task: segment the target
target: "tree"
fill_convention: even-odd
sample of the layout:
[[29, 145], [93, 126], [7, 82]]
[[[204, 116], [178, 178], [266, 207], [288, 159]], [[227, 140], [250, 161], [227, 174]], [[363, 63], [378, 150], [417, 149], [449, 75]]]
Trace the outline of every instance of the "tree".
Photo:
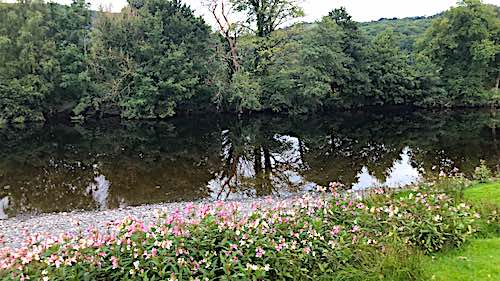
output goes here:
[[302, 1], [296, 0], [231, 0], [232, 3], [237, 11], [245, 13], [247, 17], [246, 21], [249, 26], [256, 26], [256, 35], [263, 38], [268, 36], [280, 26], [290, 20], [304, 15], [303, 9], [298, 4]]
[[69, 7], [53, 3], [47, 4], [41, 1], [21, 1], [15, 4], [0, 4], [0, 58], [0, 119], [10, 120], [15, 122], [34, 121], [41, 121], [56, 113], [70, 109], [78, 98], [89, 86], [90, 82], [86, 72], [87, 64], [86, 50], [88, 42], [85, 40], [89, 30], [91, 17], [87, 4], [82, 0], [74, 0]]
[[44, 111], [48, 96], [54, 88], [53, 78], [59, 71], [59, 66], [55, 56], [56, 46], [52, 40], [45, 40], [48, 36], [48, 28], [46, 24], [46, 13], [45, 6], [42, 2], [21, 1], [16, 4], [1, 4], [0, 17], [0, 65], [0, 119], [10, 120], [14, 122], [35, 121], [45, 120]]
[[419, 42], [419, 50], [439, 67], [441, 76], [444, 81], [446, 89], [450, 94], [450, 103], [455, 105], [476, 104], [485, 98], [481, 95], [485, 90], [495, 87], [500, 79], [500, 18], [497, 9], [478, 0], [467, 0], [459, 2], [459, 7], [452, 8], [441, 17], [435, 20], [430, 28]]
[[46, 24], [48, 28], [47, 36], [56, 44], [55, 58], [60, 66], [60, 72], [53, 81], [54, 85], [54, 89], [48, 97], [50, 105], [50, 109], [49, 115], [61, 112], [70, 112], [75, 105], [79, 98], [92, 88], [92, 82], [89, 75], [88, 68], [89, 59], [88, 54], [90, 43], [89, 39], [92, 17], [89, 5], [83, 0], [73, 0], [69, 6], [52, 3], [45, 4], [47, 16]]
[[256, 28], [255, 33], [260, 40], [257, 44], [255, 51], [254, 67], [254, 71], [262, 75], [267, 75], [267, 61], [271, 55], [270, 50], [282, 43], [281, 41], [268, 41], [271, 37], [270, 35], [279, 27], [290, 20], [304, 15], [303, 9], [298, 4], [302, 1], [296, 0], [231, 0], [231, 2], [235, 8], [236, 11], [246, 14], [247, 18], [246, 17], [247, 28], [250, 29]]
[[412, 71], [409, 64], [409, 58], [407, 54], [400, 49], [396, 36], [390, 29], [375, 38], [370, 49], [369, 58], [369, 67], [368, 71], [371, 82], [371, 90], [367, 95], [367, 103], [375, 105], [394, 105], [411, 104], [414, 85]]
[[337, 78], [333, 80], [331, 85], [332, 91], [338, 95], [338, 99], [332, 101], [348, 107], [364, 105], [365, 101], [365, 95], [371, 91], [370, 85], [369, 68], [369, 51], [371, 47], [371, 43], [362, 32], [358, 23], [352, 20], [352, 18], [347, 12], [345, 8], [341, 7], [330, 12], [327, 18], [323, 20], [323, 24], [334, 29], [334, 25], [329, 24], [328, 19], [333, 20], [337, 26], [342, 31], [337, 39], [340, 43], [344, 55], [348, 58], [345, 62], [344, 67], [347, 71], [339, 72], [336, 74]]
[[311, 99], [316, 100], [320, 105], [324, 106], [326, 101], [333, 99], [337, 101], [344, 92], [344, 86], [347, 85], [351, 70], [347, 67], [353, 63], [353, 59], [344, 52], [344, 41], [345, 33], [342, 28], [329, 18], [325, 17], [314, 29], [310, 30], [304, 38], [301, 54], [301, 63], [303, 67], [302, 82], [304, 90], [303, 95], [307, 96]]
[[229, 50], [229, 58], [224, 58], [230, 62], [229, 64], [231, 72], [230, 75], [231, 76], [240, 70], [240, 64], [238, 54], [237, 42], [238, 34], [238, 29], [237, 22], [231, 20], [230, 17], [232, 13], [232, 7], [227, 0], [206, 0], [206, 5], [216, 22], [220, 33], [223, 37], [226, 43]]
[[335, 21], [336, 24], [340, 26], [344, 29], [347, 30], [356, 31], [359, 29], [357, 23], [353, 21], [351, 16], [347, 11], [345, 7], [340, 7], [329, 12], [328, 17]]
[[189, 7], [178, 0], [145, 0], [133, 2], [118, 15], [102, 13], [94, 26], [92, 51], [93, 61], [93, 74], [99, 85], [95, 96], [84, 96], [75, 111], [77, 115], [97, 109], [100, 114], [107, 113], [106, 104], [111, 105], [111, 113], [117, 111], [122, 117], [130, 119], [147, 118], [164, 118], [174, 115], [178, 105], [187, 102], [196, 95], [201, 93], [203, 86], [207, 83], [210, 58], [212, 54], [210, 29], [201, 18], [195, 16]]

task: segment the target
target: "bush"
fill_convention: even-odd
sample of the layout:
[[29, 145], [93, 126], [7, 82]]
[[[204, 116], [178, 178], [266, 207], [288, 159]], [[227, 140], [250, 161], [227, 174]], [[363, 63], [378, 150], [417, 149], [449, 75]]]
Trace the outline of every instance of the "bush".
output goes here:
[[480, 182], [481, 183], [485, 183], [490, 182], [492, 177], [492, 173], [490, 169], [487, 166], [485, 161], [483, 160], [481, 160], [479, 166], [475, 168], [474, 175], [473, 174], [474, 179]]
[[467, 205], [464, 203], [455, 202], [453, 198], [443, 193], [438, 193], [412, 192], [407, 195], [401, 196], [396, 194], [382, 206], [378, 205], [371, 207], [374, 212], [373, 221], [378, 221], [381, 225], [380, 231], [384, 234], [397, 235], [403, 239], [407, 245], [415, 247], [427, 253], [439, 251], [446, 247], [450, 247], [459, 246], [477, 230], [477, 225], [476, 221], [480, 216]]
[[[302, 198], [256, 204], [251, 211], [243, 209], [236, 203], [218, 203], [214, 205], [187, 205], [185, 210], [160, 215], [157, 223], [147, 226], [131, 217], [115, 224], [106, 234], [95, 230], [75, 236], [62, 236], [52, 239], [36, 235], [29, 237], [27, 246], [16, 251], [6, 248], [0, 252], [0, 276], [4, 280], [22, 279], [28, 275], [31, 279], [70, 280], [312, 280], [355, 280], [364, 276], [380, 280], [380, 270], [384, 270], [387, 278], [394, 280], [409, 280], [418, 278], [415, 273], [399, 269], [405, 264], [416, 265], [416, 260], [410, 258], [409, 252], [423, 250], [427, 252], [437, 251], [448, 245], [458, 245], [475, 231], [474, 212], [463, 203], [455, 201], [444, 194], [417, 192], [373, 195], [364, 200], [355, 201], [348, 195], [341, 196], [335, 192], [329, 196], [307, 196]], [[408, 253], [401, 250], [401, 263], [397, 263], [394, 254], [398, 249], [408, 249]], [[372, 258], [377, 255], [381, 258], [376, 262], [372, 262]]]

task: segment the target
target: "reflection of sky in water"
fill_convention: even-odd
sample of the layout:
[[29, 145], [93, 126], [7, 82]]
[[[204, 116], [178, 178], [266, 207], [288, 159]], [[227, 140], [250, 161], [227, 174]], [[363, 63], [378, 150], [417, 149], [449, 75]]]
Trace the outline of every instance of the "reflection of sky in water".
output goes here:
[[[306, 182], [299, 173], [303, 165], [300, 150], [300, 143], [299, 138], [285, 135], [275, 135], [274, 140], [280, 143], [285, 149], [279, 152], [270, 152], [270, 160], [272, 171], [269, 177], [270, 182], [274, 189], [279, 192], [274, 195], [286, 196], [292, 194], [289, 190], [291, 186], [295, 186], [302, 190], [308, 190], [313, 189], [314, 183]], [[256, 175], [254, 157], [240, 157], [238, 162], [234, 176], [230, 179], [221, 172], [216, 174], [215, 179], [209, 180], [208, 185], [210, 192], [210, 198], [214, 200], [224, 199], [229, 200], [236, 200], [256, 196], [256, 191], [252, 186], [255, 182]], [[223, 161], [230, 156], [230, 148], [226, 145], [223, 149], [221, 154]], [[233, 187], [242, 192], [229, 192], [229, 190], [225, 190], [228, 186]], [[228, 131], [222, 131], [223, 140], [227, 142], [227, 137]], [[260, 163], [264, 166], [265, 160], [265, 155], [261, 153]], [[259, 151], [263, 152], [259, 146]]]
[[106, 178], [104, 175], [99, 175], [94, 178], [94, 182], [90, 184], [87, 188], [87, 193], [90, 194], [99, 207], [99, 209], [103, 210], [108, 208], [107, 200], [109, 192], [110, 183]]
[[392, 187], [392, 188], [399, 187], [411, 184], [416, 182], [421, 179], [421, 175], [418, 170], [411, 165], [410, 158], [410, 154], [411, 150], [407, 146], [402, 152], [400, 156], [402, 160], [395, 161], [393, 165], [389, 170], [389, 174], [385, 181], [386, 182], [381, 182], [373, 176], [370, 173], [367, 167], [363, 167], [361, 171], [357, 174], [358, 182], [352, 185], [353, 190], [359, 190], [377, 186]]
[[[278, 191], [275, 195], [279, 195], [284, 196], [292, 194], [290, 186], [296, 187], [294, 191], [307, 191], [315, 189], [317, 185], [315, 183], [305, 180], [300, 173], [307, 169], [303, 164], [300, 149], [300, 140], [295, 137], [284, 135], [275, 135], [274, 140], [280, 143], [285, 149], [277, 153], [271, 153], [271, 159], [272, 172], [270, 176], [270, 182], [274, 189]], [[215, 179], [209, 181], [208, 186], [211, 191], [210, 198], [215, 200], [224, 199], [236, 200], [256, 196], [256, 188], [252, 188], [253, 180], [256, 176], [254, 165], [254, 159], [251, 157], [248, 158], [242, 157], [238, 159], [236, 171], [233, 178], [222, 177], [222, 173], [217, 173]], [[357, 175], [357, 182], [352, 185], [353, 190], [358, 190], [381, 186], [396, 188], [414, 183], [420, 180], [422, 176], [418, 170], [411, 165], [411, 149], [407, 147], [401, 152], [400, 159], [394, 162], [392, 167], [388, 169], [388, 175], [384, 182], [382, 182], [372, 175], [365, 165]], [[228, 157], [229, 149], [224, 148], [220, 156]], [[261, 164], [265, 161], [264, 157], [261, 153]], [[230, 192], [231, 187], [232, 188], [241, 192]], [[308, 148], [302, 147], [306, 151]]]
[[0, 219], [4, 219], [8, 218], [7, 213], [6, 215], [5, 211], [9, 206], [9, 198], [8, 196], [1, 199], [0, 200]]

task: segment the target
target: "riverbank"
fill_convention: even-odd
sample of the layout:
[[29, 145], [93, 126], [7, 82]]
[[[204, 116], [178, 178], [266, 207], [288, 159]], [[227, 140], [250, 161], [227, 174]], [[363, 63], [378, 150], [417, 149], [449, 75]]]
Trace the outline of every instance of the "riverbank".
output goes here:
[[[82, 211], [42, 214], [34, 216], [27, 215], [14, 217], [9, 219], [0, 220], [0, 238], [4, 241], [4, 245], [15, 248], [21, 247], [26, 237], [25, 233], [38, 233], [52, 237], [57, 237], [62, 234], [67, 234], [74, 235], [80, 232], [90, 229], [96, 229], [102, 232], [109, 232], [109, 224], [116, 221], [120, 221], [128, 217], [132, 217], [147, 224], [151, 224], [156, 223], [160, 214], [172, 213], [178, 210], [184, 210], [187, 206], [198, 208], [202, 206], [222, 204], [220, 201], [208, 201], [155, 204], [131, 207], [100, 211]], [[288, 204], [293, 201], [304, 196], [304, 193], [281, 198], [271, 197], [226, 201], [226, 204], [235, 204], [239, 206], [240, 211], [244, 214], [250, 212], [258, 206], [264, 207], [266, 206], [271, 207], [275, 205]], [[355, 197], [357, 193], [352, 193]]]
[[[487, 233], [490, 237], [474, 240], [463, 247], [443, 252], [426, 258], [423, 263], [423, 267], [427, 280], [445, 281], [449, 280], [462, 281], [467, 281], [472, 280], [479, 281], [500, 280], [500, 269], [498, 266], [500, 263], [500, 257], [498, 254], [500, 251], [500, 238], [497, 233]], [[500, 209], [500, 182], [493, 183], [477, 184], [464, 191], [464, 198], [474, 204], [493, 205]]]
[[[45, 277], [68, 279], [86, 279], [141, 280], [147, 278], [181, 280], [211, 279], [268, 280], [285, 279], [338, 280], [424, 280], [424, 259], [447, 249], [457, 248], [483, 231], [484, 215], [462, 198], [447, 192], [454, 184], [451, 180], [447, 186], [422, 184], [404, 192], [375, 190], [371, 194], [356, 200], [351, 196], [331, 193], [279, 200], [267, 199], [256, 201], [207, 204], [185, 204], [165, 209], [157, 216], [143, 216], [147, 221], [136, 218], [127, 218], [104, 225], [106, 230], [95, 229], [49, 239], [39, 235], [25, 236], [32, 240], [26, 247], [17, 250], [5, 249], [0, 252], [0, 277], [7, 280], [27, 277], [38, 279]], [[100, 220], [99, 214], [87, 214], [87, 222]], [[148, 214], [159, 212], [157, 208], [147, 210]]]
[[[454, 191], [462, 184], [446, 180], [430, 186], [420, 185], [402, 192], [377, 189], [363, 197], [333, 193], [315, 193], [289, 198], [267, 198], [247, 201], [183, 203], [147, 206], [108, 211], [59, 214], [51, 214], [40, 217], [18, 218], [0, 222], [1, 231], [6, 233], [7, 246], [17, 247], [0, 250], [0, 280], [11, 280], [27, 276], [37, 279], [45, 277], [69, 279], [99, 278], [136, 280], [153, 276], [175, 280], [213, 279], [223, 276], [245, 280], [257, 279], [304, 278], [363, 280], [451, 280], [447, 277], [457, 275], [455, 268], [463, 280], [495, 280], [498, 273], [493, 265], [497, 262], [493, 256], [499, 246], [498, 227], [491, 219], [498, 221], [498, 216], [490, 212], [494, 206], [498, 207], [500, 183], [476, 184], [464, 190], [463, 197]], [[18, 248], [22, 239], [31, 240], [22, 248]], [[50, 234], [51, 238], [34, 232]]]

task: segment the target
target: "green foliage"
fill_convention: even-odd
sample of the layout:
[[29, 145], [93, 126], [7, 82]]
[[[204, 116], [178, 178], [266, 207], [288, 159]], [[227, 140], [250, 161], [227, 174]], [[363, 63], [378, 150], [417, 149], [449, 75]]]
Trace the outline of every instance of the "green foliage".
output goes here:
[[[47, 278], [55, 280], [72, 279], [109, 280], [156, 280], [169, 278], [177, 280], [208, 279], [235, 280], [316, 280], [357, 279], [363, 276], [371, 280], [405, 280], [418, 278], [419, 247], [427, 252], [439, 251], [446, 245], [458, 245], [475, 231], [474, 220], [470, 207], [440, 193], [429, 193], [422, 191], [401, 196], [397, 193], [372, 195], [367, 201], [352, 201], [349, 195], [342, 196], [336, 193], [328, 197], [305, 197], [281, 202], [275, 206], [257, 205], [255, 210], [246, 215], [241, 213], [237, 204], [187, 205], [184, 211], [161, 214], [157, 223], [148, 226], [132, 218], [126, 218], [113, 229], [114, 235], [102, 235], [96, 230], [74, 236], [62, 237], [53, 243], [43, 244], [44, 240], [35, 240], [19, 253], [13, 253], [8, 249], [0, 252], [2, 259], [0, 277], [5, 281], [28, 275], [33, 279]], [[394, 258], [402, 258], [398, 263]]]
[[[373, 221], [381, 225], [380, 231], [385, 228], [385, 233], [390, 236], [396, 235], [402, 239], [406, 244], [417, 248], [426, 253], [431, 253], [447, 248], [459, 246], [463, 243], [477, 231], [478, 225], [475, 218], [472, 214], [475, 211], [469, 206], [452, 197], [448, 196], [443, 193], [439, 193], [439, 189], [431, 189], [429, 193], [424, 190], [429, 190], [427, 186], [422, 186], [423, 189], [412, 192], [400, 194], [396, 193], [391, 196], [391, 200], [387, 202], [385, 207], [380, 207], [378, 203], [368, 203], [367, 207], [371, 209], [373, 216], [369, 221]], [[377, 225], [373, 225], [372, 228], [377, 229]], [[470, 214], [465, 217], [462, 215], [466, 213]], [[374, 198], [375, 202], [381, 198]]]
[[91, 52], [93, 64], [91, 69], [97, 90], [82, 98], [79, 105], [75, 110], [76, 115], [88, 112], [103, 114], [117, 110], [122, 117], [129, 119], [162, 118], [174, 115], [178, 104], [187, 101], [200, 92], [208, 76], [209, 62], [211, 50], [207, 48], [211, 43], [209, 29], [202, 19], [195, 17], [189, 7], [177, 0], [169, 1], [149, 0], [125, 9], [119, 15], [100, 13], [92, 31], [93, 46]]
[[[203, 19], [195, 16], [190, 8], [179, 0], [154, 0], [132, 1], [120, 13], [92, 12], [83, 0], [74, 0], [69, 7], [40, 0], [0, 5], [0, 118], [9, 122], [41, 121], [61, 113], [82, 121], [85, 117], [99, 117], [118, 115], [126, 119], [153, 119], [170, 117], [179, 112], [204, 111], [266, 111], [302, 114], [335, 108], [389, 105], [412, 105], [426, 107], [478, 106], [499, 104], [500, 21], [497, 7], [472, 0], [461, 2], [459, 6], [433, 18], [384, 19], [369, 23], [356, 23], [344, 8], [335, 9], [318, 22], [300, 23], [285, 27], [285, 23], [304, 14], [297, 0], [232, 0], [225, 3], [246, 17], [241, 25], [230, 27], [239, 32], [228, 43], [222, 36], [213, 34]], [[229, 50], [233, 56], [228, 60]]]
[[401, 51], [397, 44], [396, 36], [391, 30], [378, 35], [373, 42], [369, 57], [369, 72], [372, 82], [372, 91], [369, 97], [372, 101], [371, 104], [411, 104], [412, 99], [413, 79], [410, 67], [408, 63], [409, 59], [407, 54]]
[[481, 160], [480, 163], [480, 165], [475, 169], [474, 174], [473, 176], [475, 180], [479, 181], [481, 183], [486, 183], [492, 180], [492, 173], [491, 171], [486, 164], [487, 163], [483, 160]]
[[443, 79], [447, 95], [441, 102], [444, 106], [448, 103], [455, 105], [479, 104], [493, 98], [486, 91], [494, 87], [496, 80], [499, 76], [500, 44], [500, 20], [497, 9], [493, 6], [483, 4], [478, 0], [465, 0], [457, 7], [445, 12], [443, 16], [435, 20], [419, 43], [419, 49], [426, 56], [438, 67], [441, 79]]
[[231, 0], [231, 2], [237, 11], [245, 13], [247, 15], [246, 22], [249, 26], [256, 25], [256, 35], [259, 37], [267, 37], [280, 26], [288, 21], [288, 20], [305, 15], [303, 11], [299, 4], [300, 4], [300, 0]]
[[68, 7], [55, 4], [47, 4], [37, 1], [23, 1], [16, 4], [0, 4], [0, 118], [16, 122], [33, 121], [42, 121], [48, 115], [68, 109], [80, 93], [85, 91], [89, 80], [86, 74], [86, 44], [85, 40], [90, 24], [90, 13], [84, 1], [76, 0]]
[[391, 30], [400, 36], [399, 41], [399, 46], [404, 50], [410, 52], [414, 51], [416, 42], [426, 31], [432, 24], [433, 19], [441, 15], [439, 15], [432, 17], [420, 17], [396, 19], [389, 19], [384, 18], [377, 21], [361, 23], [361, 29], [370, 38], [374, 38], [380, 34], [388, 30]]
[[455, 249], [425, 258], [421, 268], [426, 272], [425, 276], [429, 279], [438, 280], [448, 280], [451, 278], [454, 280], [489, 280], [500, 273], [495, 265], [499, 263], [497, 252], [500, 246], [500, 209], [500, 183], [496, 182], [487, 184], [477, 184], [465, 189], [464, 198], [478, 208], [481, 215], [479, 222], [480, 229], [479, 238], [459, 249]]
[[252, 111], [259, 111], [261, 108], [260, 100], [261, 92], [260, 84], [256, 81], [252, 79], [249, 73], [244, 71], [239, 71], [233, 75], [228, 94], [228, 101], [235, 112]]

